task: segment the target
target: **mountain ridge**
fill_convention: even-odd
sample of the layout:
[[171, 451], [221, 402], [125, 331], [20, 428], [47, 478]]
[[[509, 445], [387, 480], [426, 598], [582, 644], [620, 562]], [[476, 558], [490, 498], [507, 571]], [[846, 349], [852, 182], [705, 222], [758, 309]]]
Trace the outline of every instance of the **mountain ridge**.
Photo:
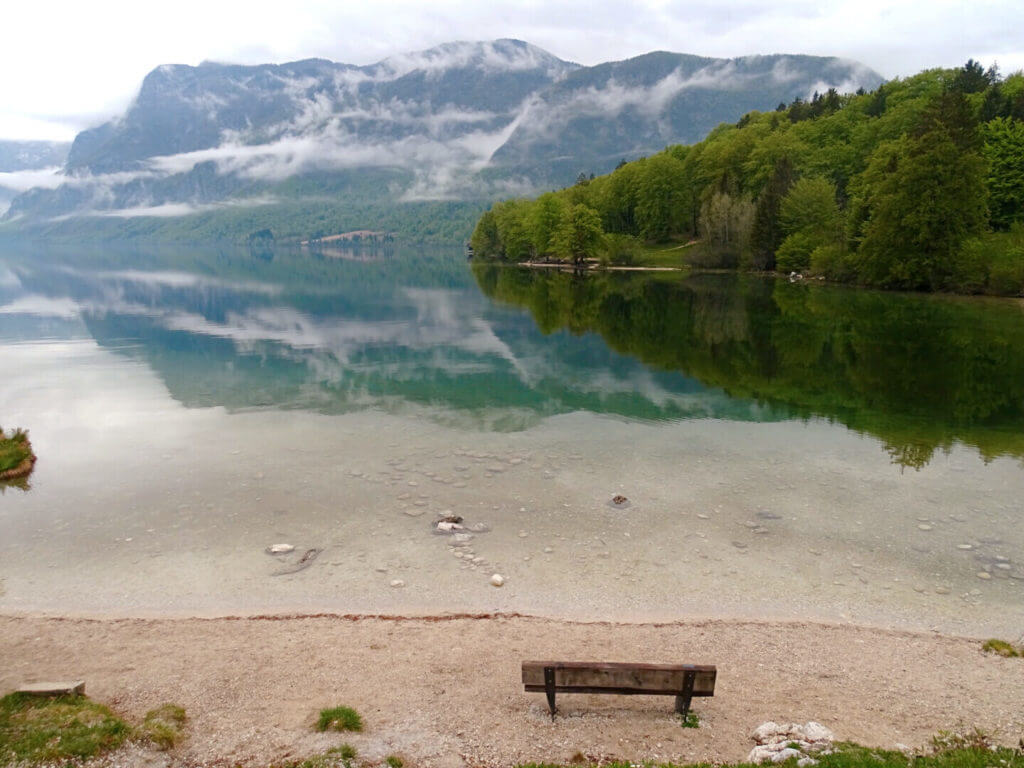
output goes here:
[[834, 58], [784, 54], [723, 59], [660, 51], [588, 67], [569, 62], [525, 41], [506, 38], [492, 41], [460, 41], [390, 57], [362, 66], [315, 58], [279, 64], [241, 65], [207, 61], [196, 66], [164, 63], [146, 75], [137, 96], [122, 116], [79, 133], [68, 154], [62, 184], [27, 191], [12, 200], [5, 226], [45, 228], [56, 219], [87, 217], [181, 216], [225, 206], [254, 208], [296, 201], [295, 188], [316, 192], [310, 178], [328, 179], [320, 191], [327, 196], [344, 187], [347, 203], [399, 204], [416, 201], [462, 200], [480, 202], [566, 183], [580, 172], [603, 173], [619, 161], [661, 150], [666, 144], [695, 142], [720, 123], [831, 87], [875, 87], [883, 78], [863, 65]]

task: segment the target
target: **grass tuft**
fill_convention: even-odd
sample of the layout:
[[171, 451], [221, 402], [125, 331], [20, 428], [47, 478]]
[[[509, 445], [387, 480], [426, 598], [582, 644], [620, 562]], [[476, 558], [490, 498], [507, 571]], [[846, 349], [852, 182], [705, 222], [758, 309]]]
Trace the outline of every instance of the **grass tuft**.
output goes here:
[[317, 730], [322, 731], [332, 730], [347, 731], [361, 731], [363, 727], [362, 719], [356, 710], [346, 706], [340, 706], [321, 710], [317, 725]]
[[404, 762], [401, 758], [395, 755], [390, 755], [385, 758], [386, 764], [391, 768], [403, 768]]
[[0, 766], [15, 764], [29, 765], [86, 759], [120, 747], [131, 733], [131, 728], [107, 708], [82, 696], [38, 697], [15, 693], [0, 698]]
[[159, 750], [165, 751], [171, 749], [180, 741], [187, 718], [184, 708], [173, 704], [165, 704], [146, 713], [140, 728], [140, 734], [149, 741]]
[[681, 714], [680, 716], [680, 720], [682, 728], [700, 728], [700, 722], [698, 714], [693, 711], [689, 711], [684, 718]]
[[997, 639], [989, 639], [983, 643], [982, 650], [987, 653], [993, 653], [1005, 657], [1018, 657], [1024, 655], [1024, 649], [1018, 648], [1008, 642]]

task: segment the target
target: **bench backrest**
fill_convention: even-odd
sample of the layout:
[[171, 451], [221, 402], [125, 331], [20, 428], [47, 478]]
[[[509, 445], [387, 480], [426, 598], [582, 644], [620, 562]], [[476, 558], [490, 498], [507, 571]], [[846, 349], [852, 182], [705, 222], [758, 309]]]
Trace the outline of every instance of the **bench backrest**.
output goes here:
[[654, 695], [678, 695], [684, 689], [686, 672], [694, 672], [692, 696], [713, 696], [717, 671], [714, 665], [680, 665], [596, 662], [522, 661], [522, 678], [526, 691], [541, 692], [546, 690], [544, 669], [553, 668], [555, 689], [559, 692], [592, 693], [630, 693]]

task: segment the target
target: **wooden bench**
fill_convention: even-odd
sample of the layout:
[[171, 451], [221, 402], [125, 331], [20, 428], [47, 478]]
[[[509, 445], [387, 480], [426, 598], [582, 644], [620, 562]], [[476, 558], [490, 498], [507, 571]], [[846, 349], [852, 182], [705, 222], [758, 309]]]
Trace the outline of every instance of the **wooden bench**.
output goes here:
[[672, 695], [676, 697], [675, 711], [686, 718], [692, 698], [713, 696], [717, 671], [714, 665], [674, 665], [630, 663], [530, 661], [522, 661], [522, 678], [526, 692], [545, 692], [553, 719], [556, 711], [555, 698], [556, 692], [637, 695]]

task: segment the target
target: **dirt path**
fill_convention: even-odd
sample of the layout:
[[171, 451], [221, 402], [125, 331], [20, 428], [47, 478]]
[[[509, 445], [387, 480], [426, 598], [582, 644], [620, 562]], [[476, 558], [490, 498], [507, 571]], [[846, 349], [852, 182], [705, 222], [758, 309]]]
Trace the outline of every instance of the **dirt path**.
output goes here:
[[[307, 755], [348, 740], [368, 759], [397, 753], [416, 766], [511, 765], [528, 760], [566, 761], [578, 751], [590, 757], [691, 761], [742, 759], [750, 749], [749, 731], [765, 720], [822, 721], [842, 738], [879, 746], [924, 745], [937, 730], [965, 724], [999, 732], [1001, 741], [1014, 744], [1024, 733], [1024, 661], [983, 655], [976, 640], [843, 626], [712, 621], [660, 625], [582, 624], [527, 618], [362, 620], [336, 617], [268, 619], [73, 620], [0, 616], [0, 690], [31, 679], [83, 677], [91, 696], [134, 718], [164, 701], [184, 705], [192, 719], [190, 739], [174, 754], [174, 763], [267, 765], [272, 761]], [[552, 724], [540, 695], [522, 692], [518, 665], [523, 658], [547, 658], [715, 663], [720, 671], [716, 696], [694, 702], [703, 726], [696, 730], [682, 729], [672, 715], [672, 699], [664, 697], [562, 696], [560, 717]], [[347, 736], [314, 734], [310, 728], [320, 707], [350, 704], [363, 714], [367, 731]]]

